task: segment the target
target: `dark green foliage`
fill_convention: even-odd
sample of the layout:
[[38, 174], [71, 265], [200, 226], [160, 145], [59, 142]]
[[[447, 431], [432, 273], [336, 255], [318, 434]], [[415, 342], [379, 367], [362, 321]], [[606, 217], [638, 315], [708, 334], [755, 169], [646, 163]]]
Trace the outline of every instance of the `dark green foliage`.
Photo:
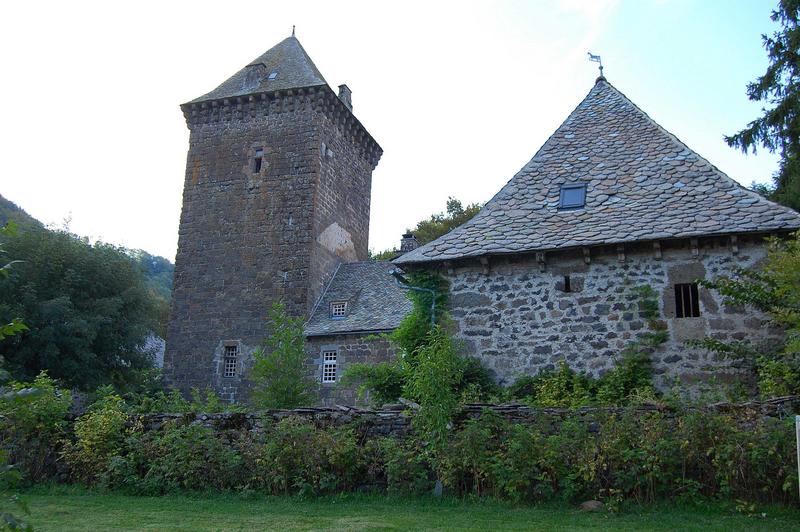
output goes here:
[[210, 429], [197, 424], [184, 425], [170, 422], [162, 431], [141, 433], [133, 432], [126, 438], [122, 452], [112, 457], [105, 473], [103, 482], [106, 486], [141, 494], [156, 495], [178, 490], [192, 490], [227, 489], [239, 485], [241, 456]]
[[438, 325], [430, 331], [423, 346], [417, 352], [414, 365], [410, 368], [404, 389], [406, 395], [419, 403], [420, 407], [414, 419], [415, 428], [437, 449], [442, 446], [448, 435], [448, 429], [459, 400], [456, 389], [463, 377], [463, 360], [458, 357], [450, 337]]
[[[70, 392], [57, 387], [55, 381], [43, 372], [31, 383], [12, 382], [7, 385], [10, 390], [18, 393], [4, 394], [0, 401], [0, 435], [3, 449], [7, 450], [9, 461], [17, 467], [27, 481], [34, 482], [40, 481], [53, 475], [55, 463], [60, 451], [60, 443], [66, 427], [65, 417], [72, 401]], [[36, 389], [36, 394], [26, 394], [21, 392]]]
[[747, 85], [747, 95], [750, 100], [764, 103], [763, 115], [749, 123], [744, 129], [733, 135], [725, 137], [726, 142], [746, 153], [751, 150], [755, 153], [759, 145], [772, 152], [777, 152], [781, 155], [780, 169], [773, 179], [774, 185], [770, 187], [760, 187], [756, 189], [772, 199], [800, 211], [800, 28], [797, 23], [800, 16], [800, 0], [779, 0], [778, 5], [770, 17], [781, 26], [771, 36], [763, 35], [763, 42], [769, 58], [769, 63], [765, 74]]
[[567, 420], [551, 435], [534, 427], [513, 424], [486, 412], [480, 419], [470, 420], [453, 437], [441, 460], [442, 480], [458, 494], [486, 495], [518, 501], [536, 501], [556, 497], [574, 501], [595, 498], [603, 499], [609, 509], [617, 509], [622, 501], [641, 503], [675, 497], [695, 501], [701, 496], [758, 501], [789, 501], [796, 489], [796, 475], [792, 467], [793, 439], [790, 422], [754, 417], [742, 425], [726, 415], [703, 412], [685, 412], [671, 420], [662, 413], [638, 414], [630, 412], [620, 415], [606, 415], [598, 418], [599, 434], [587, 431], [588, 421]]
[[[473, 218], [482, 208], [481, 204], [476, 203], [463, 206], [460, 200], [449, 196], [446, 205], [446, 213], [433, 214], [427, 219], [418, 222], [414, 229], [407, 229], [407, 232], [413, 233], [419, 245], [423, 245], [436, 239]], [[373, 254], [371, 252], [371, 259], [382, 261], [393, 259], [397, 254], [397, 250], [392, 249]]]
[[363, 397], [369, 391], [371, 400], [376, 406], [395, 402], [401, 397], [405, 383], [405, 371], [401, 360], [391, 362], [384, 362], [376, 364], [360, 363], [349, 364], [339, 383], [342, 386], [351, 386], [354, 382], [358, 384], [359, 395]]
[[415, 235], [419, 244], [422, 245], [432, 241], [468, 221], [480, 211], [482, 205], [477, 203], [468, 205], [464, 208], [461, 201], [453, 197], [449, 197], [446, 206], [446, 213], [433, 214], [429, 219], [418, 222], [415, 228], [408, 230]]
[[418, 350], [425, 342], [431, 327], [432, 300], [435, 299], [435, 310], [434, 323], [441, 324], [446, 309], [449, 286], [447, 280], [436, 272], [422, 271], [413, 273], [407, 276], [408, 281], [411, 286], [435, 290], [435, 295], [425, 292], [409, 290], [408, 295], [413, 304], [412, 310], [403, 320], [398, 328], [390, 334], [390, 338], [400, 349], [404, 357], [412, 364]]
[[149, 293], [155, 307], [156, 317], [155, 333], [162, 338], [166, 338], [166, 328], [169, 317], [174, 269], [174, 265], [168, 260], [162, 257], [152, 255], [142, 250], [125, 250], [134, 260], [142, 272], [146, 280]]
[[[190, 416], [168, 422], [160, 429], [146, 430], [136, 416], [125, 421], [126, 408], [118, 396], [105, 396], [76, 422], [74, 435], [66, 439], [64, 455], [70, 478], [89, 485], [154, 495], [181, 490], [255, 490], [272, 494], [316, 495], [360, 491], [378, 491], [396, 494], [420, 494], [431, 491], [434, 478], [440, 478], [451, 494], [486, 496], [518, 502], [538, 502], [553, 499], [576, 501], [599, 498], [613, 511], [625, 502], [646, 503], [661, 499], [696, 500], [702, 496], [753, 502], [790, 502], [797, 491], [792, 420], [767, 419], [756, 409], [730, 414], [707, 410], [641, 412], [633, 410], [600, 411], [559, 419], [543, 416], [539, 425], [515, 424], [489, 411], [447, 429], [434, 448], [428, 434], [401, 439], [365, 438], [362, 426], [322, 428], [292, 416], [275, 423], [265, 419], [262, 432], [245, 432], [238, 428], [208, 429]], [[52, 434], [48, 455], [56, 454], [65, 435], [63, 424], [65, 409], [52, 382], [43, 380], [40, 387], [48, 389], [37, 406], [6, 408], [4, 414], [14, 425], [6, 425], [4, 434], [31, 439], [32, 430]], [[37, 478], [53, 477], [57, 464], [48, 460]], [[20, 469], [30, 475], [29, 466]]]
[[557, 368], [551, 371], [543, 371], [533, 377], [521, 377], [505, 391], [507, 396], [540, 407], [576, 408], [590, 405], [623, 406], [656, 400], [657, 396], [652, 383], [652, 362], [647, 354], [632, 350], [623, 354], [622, 359], [613, 369], [596, 379], [572, 370], [564, 361], [560, 361]]
[[291, 317], [287, 314], [285, 307], [281, 302], [275, 302], [269, 314], [267, 330], [267, 335], [262, 346], [254, 354], [254, 362], [251, 372], [250, 378], [254, 385], [252, 393], [253, 403], [261, 408], [291, 408], [313, 404], [314, 398], [312, 391], [315, 382], [307, 375], [305, 364], [305, 338], [303, 330], [303, 319]]
[[3, 245], [9, 256], [21, 262], [16, 263], [9, 278], [0, 285], [0, 323], [10, 322], [14, 318], [21, 318], [30, 330], [0, 341], [0, 351], [12, 376], [20, 380], [29, 380], [43, 370], [47, 370], [51, 376], [69, 385], [84, 389], [91, 389], [102, 384], [113, 383], [122, 389], [141, 379], [141, 372], [152, 367], [152, 359], [140, 349], [147, 336], [157, 327], [158, 313], [139, 268], [122, 249], [106, 244], [98, 243], [93, 245], [66, 232], [27, 231], [5, 241]]

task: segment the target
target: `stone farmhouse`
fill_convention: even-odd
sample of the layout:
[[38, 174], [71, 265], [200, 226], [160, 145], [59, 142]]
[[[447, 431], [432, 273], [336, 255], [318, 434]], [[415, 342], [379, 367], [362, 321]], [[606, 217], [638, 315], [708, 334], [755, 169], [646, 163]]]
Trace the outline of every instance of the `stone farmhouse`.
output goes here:
[[352, 93], [345, 84], [334, 93], [294, 35], [264, 53], [209, 93], [181, 106], [190, 132], [172, 307], [164, 361], [165, 380], [182, 391], [210, 386], [230, 402], [246, 398], [252, 354], [264, 337], [265, 316], [274, 301], [282, 300], [292, 314], [306, 317], [307, 366], [318, 384], [322, 403], [354, 403], [354, 392], [335, 385], [348, 363], [390, 361], [396, 353], [381, 334], [394, 330], [411, 308], [405, 292], [390, 273], [394, 268], [437, 270], [451, 282], [450, 309], [459, 339], [505, 384], [565, 360], [573, 367], [596, 375], [612, 367], [620, 350], [647, 327], [635, 309], [633, 287], [646, 284], [655, 290], [670, 338], [653, 357], [660, 384], [733, 377], [737, 369], [704, 351], [685, 347], [685, 340], [711, 335], [719, 339], [764, 338], [779, 333], [764, 326], [764, 318], [727, 305], [695, 281], [756, 266], [765, 256], [764, 238], [800, 229], [800, 215], [746, 190], [663, 129], [601, 76], [587, 96], [519, 173], [473, 219], [439, 239], [415, 249], [413, 235], [404, 235], [400, 256], [391, 263], [368, 261], [367, 247], [372, 173], [383, 151], [353, 112]]

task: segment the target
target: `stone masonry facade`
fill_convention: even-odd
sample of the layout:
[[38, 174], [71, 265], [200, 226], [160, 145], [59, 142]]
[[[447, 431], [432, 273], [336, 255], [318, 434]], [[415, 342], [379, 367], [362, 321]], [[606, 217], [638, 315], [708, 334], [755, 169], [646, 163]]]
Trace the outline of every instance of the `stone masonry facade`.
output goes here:
[[[246, 376], [253, 352], [265, 335], [265, 318], [273, 301], [282, 300], [292, 315], [306, 316], [338, 262], [366, 259], [369, 221], [371, 174], [380, 156], [380, 149], [331, 89], [326, 86], [182, 106], [190, 132], [172, 307], [165, 357], [165, 380], [185, 392], [191, 388], [211, 386], [227, 401], [243, 400], [246, 393]], [[225, 376], [224, 357], [233, 348], [237, 354], [235, 376]]]
[[[581, 250], [549, 253], [544, 263], [534, 254], [492, 258], [490, 262], [466, 261], [441, 270], [451, 283], [450, 310], [455, 323], [456, 335], [464, 344], [468, 353], [477, 357], [493, 372], [501, 383], [509, 384], [522, 375], [533, 375], [544, 369], [553, 369], [559, 360], [564, 360], [574, 369], [597, 377], [612, 368], [627, 345], [649, 328], [639, 309], [640, 297], [633, 288], [647, 284], [655, 291], [661, 319], [667, 326], [670, 338], [652, 355], [657, 386], [663, 389], [676, 382], [690, 386], [703, 381], [730, 382], [747, 375], [735, 362], [720, 358], [707, 350], [686, 346], [687, 340], [709, 337], [724, 341], [743, 340], [770, 342], [779, 337], [782, 332], [769, 326], [765, 315], [726, 304], [716, 293], [700, 287], [700, 317], [676, 318], [674, 285], [734, 274], [737, 268], [756, 268], [765, 256], [765, 248], [759, 237], [732, 239], [719, 237], [627, 245], [622, 249], [614, 247], [594, 247], [588, 255]], [[565, 291], [565, 276], [569, 277], [570, 291]]]
[[396, 348], [385, 336], [379, 335], [348, 334], [344, 335], [318, 336], [308, 338], [306, 346], [308, 374], [317, 384], [318, 404], [328, 406], [337, 405], [371, 405], [371, 399], [368, 393], [359, 398], [357, 391], [357, 383], [343, 385], [339, 382], [329, 383], [322, 382], [323, 356], [323, 351], [336, 351], [337, 381], [350, 364], [357, 363], [375, 364], [394, 361], [397, 353]]

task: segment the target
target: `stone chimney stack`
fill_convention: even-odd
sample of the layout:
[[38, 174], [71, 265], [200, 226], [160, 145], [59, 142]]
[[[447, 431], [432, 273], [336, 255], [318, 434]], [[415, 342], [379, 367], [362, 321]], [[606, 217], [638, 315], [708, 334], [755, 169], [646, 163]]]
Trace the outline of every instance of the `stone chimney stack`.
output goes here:
[[348, 108], [351, 112], [353, 111], [352, 98], [352, 92], [350, 88], [345, 84], [339, 85], [339, 93], [338, 95], [340, 99]]
[[414, 250], [418, 247], [418, 243], [416, 237], [411, 233], [404, 233], [401, 240], [401, 245], [400, 249], [401, 253], [407, 253]]

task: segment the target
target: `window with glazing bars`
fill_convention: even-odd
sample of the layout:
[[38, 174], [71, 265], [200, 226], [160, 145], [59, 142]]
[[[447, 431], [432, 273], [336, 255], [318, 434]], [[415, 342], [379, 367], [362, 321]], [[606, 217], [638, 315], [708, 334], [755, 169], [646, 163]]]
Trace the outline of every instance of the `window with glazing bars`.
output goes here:
[[344, 318], [346, 314], [346, 310], [347, 304], [346, 302], [332, 302], [330, 306], [330, 314], [332, 318]]
[[224, 346], [224, 368], [223, 377], [235, 377], [237, 370], [238, 346], [234, 345], [230, 346]]
[[676, 315], [677, 318], [699, 317], [700, 315], [698, 286], [697, 283], [684, 283], [682, 284], [675, 284], [675, 293]]
[[336, 382], [337, 374], [337, 351], [333, 350], [327, 350], [322, 353], [323, 357], [322, 380], [323, 383], [331, 383]]

